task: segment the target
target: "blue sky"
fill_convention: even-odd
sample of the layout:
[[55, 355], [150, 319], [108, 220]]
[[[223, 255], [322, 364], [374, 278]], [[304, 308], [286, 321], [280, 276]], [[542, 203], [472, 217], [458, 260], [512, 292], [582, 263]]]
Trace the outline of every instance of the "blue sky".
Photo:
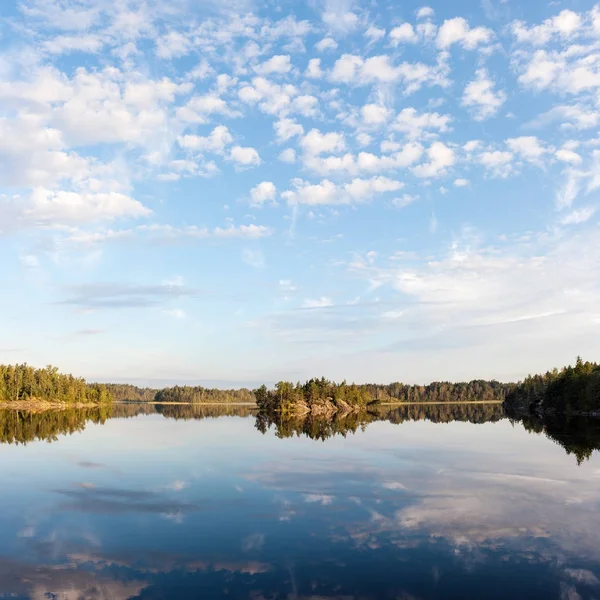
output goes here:
[[94, 0], [6, 0], [0, 10], [0, 270], [4, 291], [0, 299], [0, 361], [48, 364], [94, 379], [153, 382], [198, 381], [234, 385], [318, 375], [358, 381], [512, 378], [572, 361], [577, 354], [594, 360], [600, 351], [600, 234], [597, 208], [600, 183], [600, 6], [590, 2], [522, 2], [495, 0], [423, 3], [328, 0], [306, 2]]

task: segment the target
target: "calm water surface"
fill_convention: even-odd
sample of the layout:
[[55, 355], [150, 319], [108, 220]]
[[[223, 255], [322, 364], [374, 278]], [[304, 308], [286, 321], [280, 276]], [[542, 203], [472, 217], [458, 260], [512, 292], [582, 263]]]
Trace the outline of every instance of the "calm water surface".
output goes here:
[[600, 599], [600, 456], [597, 451], [581, 465], [559, 445], [506, 419], [488, 423], [376, 422], [357, 432], [320, 441], [302, 437], [278, 438], [272, 428], [262, 435], [248, 410], [246, 416], [177, 420], [158, 414], [109, 419], [103, 424], [88, 423], [84, 431], [47, 441], [0, 445], [0, 597], [73, 600], [81, 598], [374, 599]]

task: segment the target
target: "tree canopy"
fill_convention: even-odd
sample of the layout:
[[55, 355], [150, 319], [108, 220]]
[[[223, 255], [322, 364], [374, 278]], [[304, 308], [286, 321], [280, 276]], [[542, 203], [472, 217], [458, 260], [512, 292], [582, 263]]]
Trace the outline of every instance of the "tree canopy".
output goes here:
[[583, 413], [600, 412], [600, 364], [585, 361], [579, 356], [574, 366], [567, 366], [560, 370], [556, 369], [541, 375], [531, 375], [517, 385], [506, 397], [505, 405], [508, 410], [518, 411], [568, 413]]
[[59, 373], [58, 368], [51, 366], [41, 369], [37, 369], [26, 364], [0, 365], [0, 402], [42, 401], [73, 404], [100, 403], [112, 401], [112, 397], [104, 384], [87, 384], [83, 378], [77, 378], [72, 375]]

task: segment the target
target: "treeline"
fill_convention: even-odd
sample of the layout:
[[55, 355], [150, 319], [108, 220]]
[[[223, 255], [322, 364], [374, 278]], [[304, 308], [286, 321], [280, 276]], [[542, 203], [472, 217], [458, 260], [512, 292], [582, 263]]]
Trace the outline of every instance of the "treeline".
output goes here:
[[252, 391], [244, 388], [232, 390], [226, 390], [205, 388], [201, 386], [175, 386], [160, 390], [156, 393], [154, 401], [159, 402], [200, 403], [255, 403], [255, 397]]
[[69, 374], [61, 374], [56, 367], [51, 366], [41, 369], [37, 369], [26, 364], [18, 365], [0, 365], [0, 402], [10, 403], [28, 401], [41, 401], [72, 404], [101, 403], [112, 401], [112, 397], [104, 384], [87, 384], [83, 378], [77, 378]]
[[126, 401], [149, 402], [153, 402], [158, 391], [157, 389], [149, 388], [141, 388], [137, 386], [129, 384], [105, 384], [108, 391], [111, 393], [115, 400], [121, 402]]
[[502, 402], [514, 386], [494, 381], [477, 380], [461, 383], [437, 382], [424, 386], [395, 383], [386, 385], [368, 384], [357, 385], [344, 382], [337, 384], [323, 378], [309, 380], [305, 384], [280, 381], [271, 391], [265, 385], [254, 391], [257, 404], [261, 410], [295, 411], [298, 407], [314, 411], [315, 407], [337, 408], [358, 407], [384, 403], [426, 403], [441, 402], [446, 403], [488, 401]]
[[513, 388], [514, 384], [507, 384], [496, 381], [475, 380], [468, 382], [453, 383], [449, 382], [434, 382], [427, 385], [409, 385], [398, 382], [384, 385], [374, 384], [367, 384], [359, 386], [369, 395], [370, 399], [383, 403], [426, 402], [452, 402], [503, 401], [509, 391]]
[[600, 364], [584, 361], [578, 356], [575, 366], [568, 366], [560, 370], [555, 369], [542, 375], [531, 375], [517, 385], [506, 397], [505, 405], [508, 411], [527, 411], [533, 413], [591, 413], [600, 412]]

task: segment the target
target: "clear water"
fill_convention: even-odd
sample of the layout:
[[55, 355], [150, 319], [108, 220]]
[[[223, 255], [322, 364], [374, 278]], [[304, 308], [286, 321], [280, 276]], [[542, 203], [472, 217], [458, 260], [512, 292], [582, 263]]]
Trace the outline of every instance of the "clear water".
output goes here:
[[556, 443], [506, 420], [485, 423], [375, 422], [344, 437], [338, 435], [322, 441], [301, 437], [278, 438], [272, 428], [261, 434], [253, 416], [176, 420], [153, 414], [88, 423], [84, 431], [23, 445], [0, 444], [0, 597], [73, 600], [81, 598], [366, 599], [600, 599], [600, 456], [597, 451], [580, 465]]

